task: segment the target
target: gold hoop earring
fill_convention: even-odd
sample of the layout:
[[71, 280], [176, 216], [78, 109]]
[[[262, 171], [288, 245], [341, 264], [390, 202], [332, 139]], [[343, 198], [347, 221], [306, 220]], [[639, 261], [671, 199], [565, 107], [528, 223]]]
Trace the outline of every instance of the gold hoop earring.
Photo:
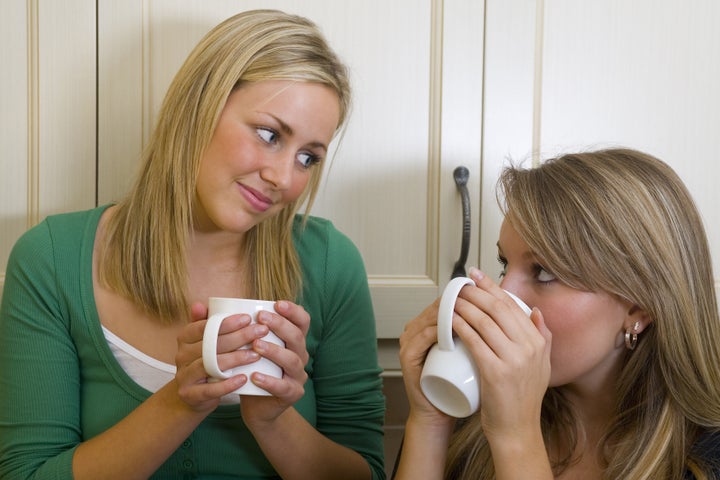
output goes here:
[[627, 349], [631, 351], [635, 349], [637, 344], [638, 338], [638, 331], [640, 326], [640, 322], [636, 322], [632, 328], [627, 328], [625, 334], [625, 344]]

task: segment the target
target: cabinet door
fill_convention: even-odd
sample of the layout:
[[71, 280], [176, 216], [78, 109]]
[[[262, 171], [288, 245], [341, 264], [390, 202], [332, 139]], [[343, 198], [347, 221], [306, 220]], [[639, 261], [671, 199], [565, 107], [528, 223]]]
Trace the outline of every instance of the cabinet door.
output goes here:
[[[380, 0], [232, 1], [214, 2], [183, 0], [125, 1], [100, 0], [99, 5], [99, 202], [117, 200], [127, 189], [137, 164], [137, 160], [168, 84], [193, 45], [215, 24], [239, 11], [255, 8], [277, 8], [306, 16], [317, 23], [349, 67], [354, 88], [354, 108], [345, 134], [325, 172], [325, 181], [311, 213], [329, 218], [357, 244], [365, 260], [374, 301], [379, 338], [397, 338], [406, 322], [437, 297], [438, 291], [448, 280], [460, 252], [462, 227], [461, 202], [453, 177], [453, 169], [461, 163], [469, 167], [473, 209], [478, 207], [482, 77], [482, 6], [472, 0], [448, 2], [425, 0]], [[468, 265], [477, 261], [477, 248], [471, 248]], [[478, 227], [476, 221], [471, 232], [476, 237]]]
[[486, 173], [483, 198], [483, 229], [481, 247], [483, 268], [492, 269], [499, 216], [493, 202], [491, 183], [508, 155], [517, 160], [527, 158], [537, 160], [563, 152], [621, 145], [646, 151], [663, 159], [675, 169], [690, 189], [703, 216], [711, 246], [715, 272], [720, 271], [720, 214], [716, 182], [720, 175], [717, 153], [720, 148], [720, 90], [715, 86], [720, 75], [720, 38], [716, 26], [720, 13], [720, 2], [709, 0], [686, 2], [679, 0], [610, 0], [601, 2], [504, 0], [489, 0], [486, 4], [485, 108], [483, 169]]
[[95, 0], [89, 0], [3, 0], [0, 10], [0, 143], [2, 150], [0, 157], [0, 295], [3, 288], [8, 255], [17, 238], [27, 229], [50, 214], [93, 207], [96, 201], [95, 162], [96, 158], [95, 99], [96, 72], [95, 59]]

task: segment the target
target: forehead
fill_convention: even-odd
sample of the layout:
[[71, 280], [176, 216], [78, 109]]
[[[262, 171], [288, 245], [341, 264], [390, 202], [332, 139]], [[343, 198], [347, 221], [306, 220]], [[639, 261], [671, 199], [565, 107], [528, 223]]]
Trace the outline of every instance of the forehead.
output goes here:
[[337, 129], [340, 115], [340, 102], [337, 94], [333, 88], [321, 83], [283, 80], [271, 80], [243, 84], [230, 94], [225, 105], [225, 109], [240, 109], [256, 113], [262, 113], [271, 114], [295, 129], [313, 130], [318, 134], [326, 135], [328, 131], [332, 134]]
[[501, 225], [497, 245], [500, 250], [504, 251], [508, 250], [519, 251], [528, 251], [529, 247], [519, 235], [511, 223], [506, 216]]

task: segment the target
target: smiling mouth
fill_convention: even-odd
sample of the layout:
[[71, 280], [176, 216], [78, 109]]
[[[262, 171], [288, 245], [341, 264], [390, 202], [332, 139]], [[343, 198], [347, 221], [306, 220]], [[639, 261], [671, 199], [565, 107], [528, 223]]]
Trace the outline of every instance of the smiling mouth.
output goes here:
[[258, 191], [251, 188], [245, 185], [238, 183], [242, 195], [250, 205], [251, 207], [259, 212], [263, 212], [270, 208], [273, 204], [272, 200]]

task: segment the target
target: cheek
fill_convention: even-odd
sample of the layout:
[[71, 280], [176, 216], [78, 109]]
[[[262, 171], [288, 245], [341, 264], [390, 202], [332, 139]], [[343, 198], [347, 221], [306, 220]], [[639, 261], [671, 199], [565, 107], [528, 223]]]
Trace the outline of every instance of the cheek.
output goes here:
[[546, 324], [552, 335], [552, 352], [553, 356], [565, 353], [568, 349], [575, 350], [573, 347], [579, 345], [582, 337], [583, 333], [587, 331], [587, 321], [582, 320], [586, 317], [585, 313], [566, 305], [552, 305], [544, 307], [540, 307], [545, 319]]
[[583, 304], [579, 306], [551, 305], [540, 307], [548, 328], [552, 334], [551, 360], [552, 372], [552, 384], [564, 384], [614, 357], [623, 346], [621, 331], [623, 318], [618, 311], [602, 303], [595, 302], [591, 304]]
[[311, 174], [308, 170], [294, 175], [290, 186], [283, 194], [283, 203], [287, 204], [297, 200], [308, 187], [310, 182]]

